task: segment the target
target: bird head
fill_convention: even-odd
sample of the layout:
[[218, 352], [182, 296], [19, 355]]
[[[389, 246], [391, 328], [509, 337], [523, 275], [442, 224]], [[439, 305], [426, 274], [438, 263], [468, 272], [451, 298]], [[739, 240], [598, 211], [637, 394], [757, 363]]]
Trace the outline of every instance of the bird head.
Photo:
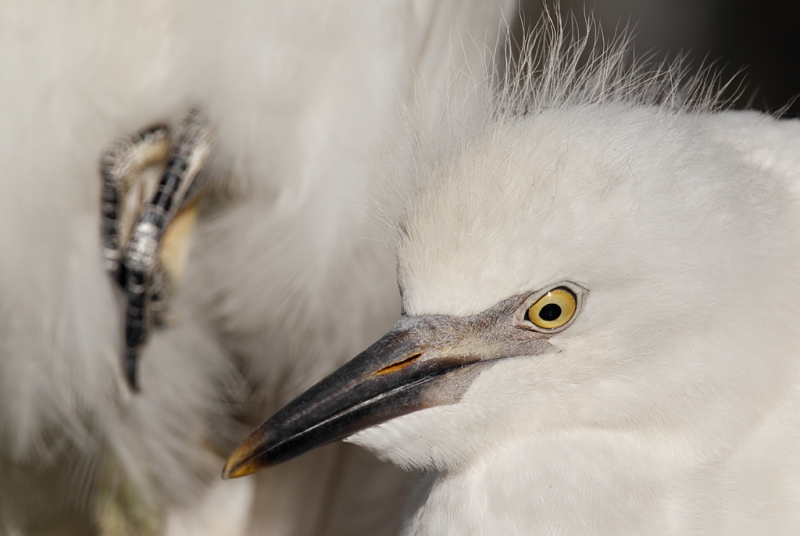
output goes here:
[[295, 400], [260, 427], [230, 456], [225, 475], [238, 476], [298, 455], [307, 449], [345, 437], [406, 468], [449, 469], [516, 443], [588, 428], [637, 433], [691, 460], [706, 459], [730, 448], [793, 381], [792, 348], [796, 348], [797, 307], [791, 303], [791, 271], [797, 267], [790, 202], [774, 202], [786, 185], [763, 169], [757, 171], [725, 137], [724, 116], [668, 113], [656, 108], [608, 105], [545, 111], [534, 116], [503, 120], [468, 141], [428, 172], [403, 222], [398, 245], [398, 275], [405, 313], [394, 329], [353, 360]]

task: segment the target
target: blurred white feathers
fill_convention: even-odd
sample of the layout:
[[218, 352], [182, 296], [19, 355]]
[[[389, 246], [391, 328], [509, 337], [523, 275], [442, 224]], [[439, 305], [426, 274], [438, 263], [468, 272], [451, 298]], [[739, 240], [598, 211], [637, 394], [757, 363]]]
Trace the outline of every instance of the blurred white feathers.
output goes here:
[[[246, 428], [349, 357], [388, 326], [398, 314], [393, 254], [378, 234], [365, 207], [382, 162], [410, 150], [401, 107], [420, 125], [437, 114], [455, 74], [482, 79], [485, 56], [493, 51], [512, 2], [415, 1], [351, 2], [85, 2], [9, 2], [0, 9], [0, 101], [2, 107], [0, 205], [0, 400], [0, 530], [10, 534], [156, 533], [187, 526], [170, 512], [211, 508], [200, 496], [218, 477], [224, 453]], [[175, 123], [190, 103], [204, 107], [215, 126], [217, 143], [206, 182], [214, 188], [207, 196], [193, 241], [186, 277], [170, 310], [181, 322], [153, 334], [141, 358], [141, 395], [130, 395], [121, 375], [121, 306], [103, 269], [100, 245], [98, 158], [110, 140], [159, 120]], [[231, 520], [228, 528], [275, 534], [380, 533], [391, 529], [401, 505], [395, 496], [408, 479], [348, 447], [334, 446], [305, 461], [235, 485], [231, 495], [254, 504], [240, 516], [212, 501]]]

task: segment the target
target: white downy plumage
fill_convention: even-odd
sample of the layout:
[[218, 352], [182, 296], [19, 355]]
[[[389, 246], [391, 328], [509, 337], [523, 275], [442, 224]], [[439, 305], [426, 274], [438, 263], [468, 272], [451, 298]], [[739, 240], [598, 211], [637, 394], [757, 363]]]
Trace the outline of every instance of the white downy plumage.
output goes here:
[[521, 79], [487, 107], [484, 122], [449, 147], [421, 179], [420, 193], [409, 209], [398, 246], [399, 282], [407, 315], [474, 315], [505, 299], [570, 281], [587, 289], [583, 307], [569, 327], [549, 338], [550, 350], [542, 355], [502, 359], [481, 372], [458, 403], [407, 415], [356, 435], [353, 441], [400, 465], [441, 471], [407, 528], [407, 534], [728, 534], [796, 534], [800, 523], [800, 177], [800, 123], [748, 112], [713, 113], [701, 94], [697, 107], [688, 106], [669, 69], [654, 76], [624, 70], [620, 48], [596, 56], [583, 71], [571, 70], [578, 55], [555, 27], [545, 53], [543, 71]]
[[[365, 208], [384, 161], [409, 151], [404, 122], [421, 125], [437, 114], [454, 73], [480, 78], [486, 50], [492, 50], [512, 4], [480, 1], [128, 2], [86, 0], [68, 3], [6, 2], [0, 9], [0, 137], [0, 252], [0, 534], [240, 534], [375, 534], [392, 530], [406, 477], [349, 447], [335, 446], [255, 480], [216, 484], [224, 455], [248, 421], [261, 418], [342, 362], [392, 323], [399, 312], [392, 255]], [[100, 245], [100, 153], [115, 138], [157, 121], [176, 123], [192, 103], [204, 108], [216, 133], [206, 192], [185, 275], [169, 311], [178, 323], [153, 332], [141, 356], [141, 394], [132, 394], [123, 380], [121, 365], [122, 305], [103, 267]]]
[[[679, 86], [679, 72], [667, 67], [653, 74], [624, 67], [624, 45], [595, 52], [584, 69], [576, 67], [588, 41], [570, 41], [559, 22], [538, 28], [549, 37], [523, 55], [523, 68], [472, 116], [455, 117], [416, 159], [417, 185], [398, 233], [398, 277], [406, 316], [385, 337], [256, 430], [229, 459], [225, 474], [238, 477], [334, 438], [356, 433], [350, 440], [403, 467], [435, 471], [404, 531], [415, 535], [514, 534], [612, 535], [635, 534], [796, 534], [800, 523], [800, 242], [800, 124], [750, 112], [717, 112], [702, 83]], [[546, 313], [535, 305], [550, 289], [561, 289], [561, 306]], [[570, 312], [569, 295], [578, 300], [573, 317]]]

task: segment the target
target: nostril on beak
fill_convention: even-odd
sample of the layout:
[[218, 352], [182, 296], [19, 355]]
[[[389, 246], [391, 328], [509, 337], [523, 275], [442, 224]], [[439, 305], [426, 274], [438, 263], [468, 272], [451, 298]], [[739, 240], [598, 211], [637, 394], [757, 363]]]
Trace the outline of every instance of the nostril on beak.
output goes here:
[[421, 357], [422, 353], [416, 353], [400, 361], [383, 368], [376, 372], [376, 376], [380, 376], [394, 372], [402, 369], [410, 365]]

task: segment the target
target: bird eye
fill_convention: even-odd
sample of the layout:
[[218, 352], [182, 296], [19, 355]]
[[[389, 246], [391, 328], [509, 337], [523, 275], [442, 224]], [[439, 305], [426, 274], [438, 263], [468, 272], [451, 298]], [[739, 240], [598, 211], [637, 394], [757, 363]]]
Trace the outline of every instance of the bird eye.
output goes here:
[[559, 328], [567, 324], [574, 315], [577, 307], [577, 300], [576, 296], [572, 291], [565, 287], [558, 287], [548, 292], [536, 301], [526, 312], [525, 319], [529, 321], [538, 327], [547, 330], [551, 330]]

